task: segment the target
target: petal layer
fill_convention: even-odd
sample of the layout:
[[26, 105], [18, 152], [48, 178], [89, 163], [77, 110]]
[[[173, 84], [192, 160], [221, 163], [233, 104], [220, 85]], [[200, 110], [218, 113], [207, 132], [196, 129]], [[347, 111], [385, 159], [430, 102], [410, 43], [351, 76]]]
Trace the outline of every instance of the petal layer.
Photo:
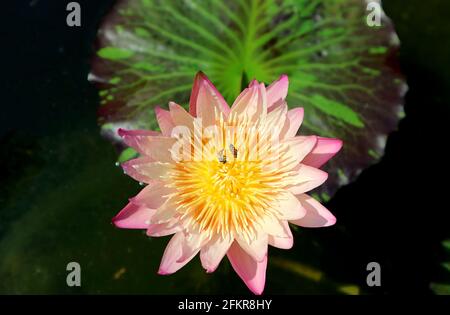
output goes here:
[[274, 205], [280, 214], [280, 219], [285, 220], [294, 220], [302, 218], [306, 215], [306, 210], [302, 206], [298, 199], [294, 195], [288, 191], [285, 191], [277, 200]]
[[[210, 105], [217, 106], [225, 115], [227, 118], [230, 109], [224, 98], [212, 83], [203, 72], [198, 72], [195, 77], [193, 87], [191, 93], [189, 105], [189, 112], [192, 116], [196, 116], [198, 113], [198, 104], [201, 103], [210, 102]], [[213, 114], [214, 114], [213, 108], [212, 110]], [[200, 91], [203, 90], [203, 92]]]
[[146, 183], [150, 183], [154, 180], [159, 180], [166, 175], [171, 168], [171, 164], [167, 163], [155, 162], [147, 157], [143, 157], [128, 161], [122, 164], [122, 166], [126, 174], [139, 181]]
[[137, 205], [131, 202], [130, 201], [112, 220], [112, 222], [116, 227], [130, 229], [145, 229], [149, 226], [151, 217], [153, 216], [156, 211], [155, 209], [151, 209], [143, 205]]
[[170, 235], [178, 232], [181, 231], [181, 227], [177, 225], [172, 226], [170, 222], [166, 223], [158, 224], [151, 224], [149, 225], [146, 233], [148, 236], [155, 237], [160, 237]]
[[277, 101], [281, 100], [285, 100], [286, 96], [287, 96], [289, 84], [288, 77], [287, 75], [281, 75], [279, 79], [275, 81], [267, 87], [267, 99], [268, 109], [270, 109]]
[[317, 141], [317, 136], [306, 136], [304, 137], [297, 137], [286, 140], [280, 144], [286, 146], [285, 152], [286, 152], [284, 159], [287, 160], [282, 162], [285, 166], [282, 168], [292, 169], [298, 166], [301, 161], [309, 154], [314, 147]]
[[264, 84], [258, 84], [254, 83], [256, 84], [252, 84], [242, 92], [236, 99], [231, 108], [230, 115], [246, 116], [251, 119], [254, 120], [258, 119], [261, 115], [267, 114], [267, 101], [266, 90]]
[[297, 196], [302, 205], [307, 211], [306, 215], [302, 218], [298, 220], [289, 221], [296, 225], [304, 227], [324, 227], [334, 225], [336, 221], [336, 219], [332, 213], [326, 208], [322, 204], [312, 197], [305, 194], [302, 194]]
[[164, 202], [166, 198], [166, 196], [173, 192], [173, 189], [167, 187], [161, 182], [156, 181], [152, 181], [152, 182], [141, 190], [136, 196], [131, 199], [132, 202], [139, 205], [144, 205], [150, 208], [155, 209], [159, 208]]
[[286, 120], [283, 129], [281, 133], [281, 138], [284, 139], [295, 137], [303, 121], [304, 115], [304, 109], [302, 108], [295, 108], [288, 111], [286, 116]]
[[286, 234], [283, 236], [279, 236], [269, 235], [269, 245], [282, 249], [288, 249], [292, 248], [294, 240], [293, 237], [292, 233], [289, 226], [288, 222], [284, 221], [283, 224], [284, 230]]
[[175, 126], [169, 111], [163, 109], [158, 106], [155, 107], [155, 112], [159, 127], [160, 127], [161, 131], [164, 136], [170, 136], [172, 130]]
[[302, 163], [318, 168], [320, 167], [333, 157], [342, 148], [343, 144], [342, 140], [330, 138], [318, 137], [317, 142], [315, 146], [311, 152], [306, 156]]
[[233, 268], [239, 276], [253, 293], [259, 295], [263, 292], [265, 284], [266, 273], [267, 263], [267, 256], [265, 256], [263, 260], [259, 262], [256, 261], [249, 255], [239, 246], [237, 242], [233, 242], [227, 254], [227, 256]]
[[208, 273], [214, 272], [225, 255], [229, 249], [233, 241], [230, 237], [221, 238], [223, 237], [218, 237], [212, 240], [208, 243], [201, 249], [200, 256], [201, 261], [203, 268], [205, 268]]
[[185, 236], [183, 232], [179, 232], [173, 236], [169, 242], [164, 252], [159, 269], [158, 274], [162, 275], [166, 275], [171, 274], [179, 270], [191, 260], [198, 252], [198, 250], [193, 252], [189, 257], [185, 257], [184, 259], [180, 259], [183, 254], [183, 248], [185, 241]]
[[289, 191], [295, 195], [301, 194], [309, 191], [319, 186], [325, 182], [328, 177], [327, 173], [319, 169], [300, 163], [294, 170], [296, 173], [292, 180], [296, 183], [287, 187], [288, 191]]
[[240, 236], [236, 236], [236, 240], [240, 247], [242, 249], [256, 261], [261, 261], [267, 256], [268, 244], [268, 235], [264, 232], [260, 232], [255, 239], [249, 242]]
[[169, 150], [170, 150], [175, 143], [176, 139], [168, 137], [163, 136], [159, 133], [153, 134], [155, 133], [146, 132], [138, 130], [129, 130], [119, 129], [118, 133], [122, 137], [126, 144], [132, 147], [141, 154], [150, 157], [155, 161], [168, 162], [172, 161], [172, 158]]

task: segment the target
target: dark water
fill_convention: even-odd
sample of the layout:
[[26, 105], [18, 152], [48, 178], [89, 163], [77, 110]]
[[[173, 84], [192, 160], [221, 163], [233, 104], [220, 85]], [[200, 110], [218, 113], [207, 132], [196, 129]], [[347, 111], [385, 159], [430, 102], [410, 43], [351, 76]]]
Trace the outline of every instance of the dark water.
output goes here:
[[[175, 275], [163, 277], [156, 274], [167, 238], [148, 239], [142, 231], [118, 230], [109, 223], [111, 218], [141, 187], [115, 166], [117, 154], [109, 142], [100, 137], [95, 115], [99, 102], [96, 89], [86, 81], [96, 32], [101, 18], [114, 1], [79, 1], [83, 9], [82, 27], [74, 29], [65, 26], [65, 1], [19, 1], [5, 10], [4, 17], [9, 28], [2, 31], [2, 58], [3, 62], [0, 137], [0, 160], [3, 174], [0, 185], [0, 293], [248, 293], [225, 259], [218, 271], [211, 275], [204, 273], [197, 258]], [[448, 184], [448, 156], [446, 152], [450, 103], [450, 7], [449, 1], [393, 0], [384, 2], [386, 12], [394, 20], [402, 44], [400, 59], [410, 87], [405, 106], [406, 116], [401, 122], [398, 131], [390, 135], [385, 155], [380, 163], [364, 171], [356, 182], [341, 189], [328, 205], [340, 220], [337, 226], [325, 229], [295, 231], [296, 243], [293, 250], [283, 251], [271, 248], [266, 288], [266, 293], [430, 293], [430, 282], [450, 283], [450, 276], [440, 265], [446, 258], [441, 241], [449, 237]], [[365, 285], [366, 266], [371, 260], [382, 264], [382, 288], [370, 289]], [[73, 289], [66, 285], [66, 264], [71, 261], [79, 262], [82, 269], [82, 287]]]

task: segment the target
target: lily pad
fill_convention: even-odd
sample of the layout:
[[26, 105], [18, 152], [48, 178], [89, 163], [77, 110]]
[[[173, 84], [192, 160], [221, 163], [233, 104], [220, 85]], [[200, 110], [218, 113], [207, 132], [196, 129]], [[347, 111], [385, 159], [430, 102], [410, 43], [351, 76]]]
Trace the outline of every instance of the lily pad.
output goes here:
[[344, 150], [324, 168], [331, 173], [321, 192], [332, 196], [336, 188], [354, 178], [361, 170], [379, 159], [383, 152], [387, 134], [394, 129], [402, 114], [401, 106], [405, 85], [396, 65], [396, 52], [399, 44], [391, 22], [381, 10], [381, 26], [368, 26], [367, 17], [371, 12], [364, 0], [236, 0], [232, 1], [212, 0], [123, 0], [118, 2], [105, 19], [98, 34], [98, 51], [93, 60], [90, 80], [99, 84], [101, 100], [100, 121], [106, 134], [113, 135], [119, 126], [155, 129], [155, 119], [152, 110], [155, 105], [167, 104], [170, 99], [187, 105], [194, 74], [200, 70], [205, 72], [230, 104], [252, 78], [269, 83], [284, 73], [289, 75], [290, 85], [288, 104], [293, 107], [301, 106], [305, 108], [305, 122], [300, 132], [344, 139]]

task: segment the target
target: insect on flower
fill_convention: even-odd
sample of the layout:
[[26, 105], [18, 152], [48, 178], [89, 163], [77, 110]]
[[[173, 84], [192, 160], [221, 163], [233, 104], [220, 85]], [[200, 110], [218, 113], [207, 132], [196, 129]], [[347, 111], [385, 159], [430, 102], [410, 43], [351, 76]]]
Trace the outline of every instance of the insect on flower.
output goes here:
[[[119, 228], [146, 229], [149, 236], [156, 237], [174, 234], [166, 247], [159, 270], [159, 274], [172, 274], [181, 268], [200, 252], [201, 265], [209, 272], [213, 272], [226, 255], [236, 272], [252, 292], [259, 295], [263, 292], [265, 283], [268, 245], [287, 250], [293, 246], [293, 237], [288, 223], [304, 227], [321, 227], [333, 225], [336, 219], [326, 208], [306, 193], [322, 184], [327, 178], [327, 173], [318, 169], [342, 148], [342, 140], [311, 136], [296, 136], [304, 115], [302, 108], [288, 109], [285, 99], [288, 91], [288, 78], [284, 75], [269, 86], [253, 81], [237, 98], [230, 108], [218, 91], [202, 72], [195, 77], [188, 112], [175, 103], [169, 103], [169, 111], [156, 107], [156, 114], [161, 132], [141, 130], [119, 130], [120, 135], [128, 145], [137, 150], [142, 156], [122, 164], [125, 172], [136, 180], [148, 185], [113, 218], [113, 223]], [[175, 131], [180, 127], [187, 129], [187, 137], [175, 137]], [[181, 155], [176, 148], [187, 148]]]
[[228, 162], [227, 161], [225, 153], [225, 152], [223, 149], [219, 151], [217, 155], [218, 157], [219, 162], [224, 163]]
[[237, 158], [238, 151], [237, 150], [233, 145], [234, 144], [230, 144], [229, 147], [230, 150], [232, 154], [235, 159]]

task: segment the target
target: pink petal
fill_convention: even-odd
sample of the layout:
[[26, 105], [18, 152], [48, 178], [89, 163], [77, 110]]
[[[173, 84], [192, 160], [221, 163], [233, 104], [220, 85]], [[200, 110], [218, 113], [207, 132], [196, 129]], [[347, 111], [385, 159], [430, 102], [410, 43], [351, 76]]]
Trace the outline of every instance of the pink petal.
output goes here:
[[289, 226], [288, 222], [284, 221], [283, 220], [283, 224], [286, 235], [282, 236], [279, 236], [269, 235], [269, 244], [272, 246], [282, 249], [288, 249], [292, 248], [294, 240], [293, 237], [292, 233]]
[[302, 206], [298, 199], [293, 194], [287, 191], [275, 201], [274, 206], [281, 214], [280, 219], [285, 220], [294, 220], [299, 219], [306, 215], [306, 210]]
[[159, 132], [150, 130], [128, 130], [121, 128], [119, 128], [117, 132], [124, 140], [129, 146], [135, 146], [137, 147], [139, 145], [132, 145], [141, 137], [145, 137], [158, 136], [162, 135]]
[[127, 145], [133, 148], [137, 151], [142, 154], [145, 154], [145, 149], [146, 151], [145, 145], [147, 142], [148, 137], [158, 136], [162, 135], [159, 132], [147, 130], [127, 130], [120, 128], [119, 127], [118, 132], [119, 136], [122, 138]]
[[327, 173], [321, 170], [301, 163], [296, 167], [295, 172], [296, 170], [295, 180], [296, 184], [293, 184], [288, 187], [288, 190], [295, 195], [301, 194], [311, 190], [319, 186], [325, 182], [328, 177]]
[[139, 165], [143, 165], [154, 162], [151, 158], [147, 157], [140, 157], [142, 158], [133, 159], [128, 161], [121, 164], [121, 166], [126, 174], [131, 177], [137, 181], [145, 183], [149, 183], [154, 182], [152, 178], [148, 176], [143, 174], [137, 170]]
[[167, 222], [169, 223], [155, 224], [151, 224], [149, 225], [146, 233], [148, 236], [155, 237], [160, 237], [170, 235], [178, 232], [181, 231], [181, 227], [178, 225], [172, 225], [171, 222]]
[[173, 102], [170, 102], [169, 105], [170, 113], [175, 127], [180, 126], [185, 126], [191, 130], [193, 129], [193, 127], [194, 117], [189, 114], [183, 107]]
[[305, 194], [297, 195], [297, 196], [303, 207], [307, 210], [307, 214], [302, 218], [298, 220], [294, 220], [290, 222], [299, 226], [306, 227], [324, 227], [333, 225], [336, 223], [336, 219], [332, 213], [316, 200], [312, 197]]
[[141, 154], [150, 157], [156, 161], [168, 162], [172, 161], [172, 158], [169, 149], [171, 149], [177, 139], [163, 136], [159, 133], [154, 134], [154, 132], [151, 133], [138, 130], [131, 131], [129, 130], [119, 129], [118, 133], [124, 140], [126, 144], [132, 147], [137, 150]]
[[169, 111], [162, 109], [158, 106], [155, 107], [155, 112], [159, 127], [160, 127], [161, 131], [164, 136], [170, 136], [172, 130], [175, 126], [172, 120], [172, 118]]
[[145, 206], [141, 205], [137, 205], [131, 202], [130, 202], [112, 219], [112, 223], [119, 228], [134, 229], [145, 229], [149, 226], [151, 217], [153, 216], [156, 211], [155, 209], [151, 209]]
[[287, 116], [283, 130], [281, 133], [281, 135], [283, 139], [295, 137], [303, 121], [304, 115], [304, 109], [300, 107], [288, 111]]
[[146, 183], [150, 183], [154, 180], [159, 180], [168, 173], [171, 169], [171, 164], [167, 163], [155, 162], [149, 158], [145, 157], [142, 157], [125, 162], [121, 165], [123, 168], [126, 174], [138, 181]]
[[193, 234], [189, 233], [185, 233], [185, 240], [183, 243], [182, 250], [182, 254], [178, 259], [178, 261], [183, 261], [188, 258], [194, 253], [197, 253], [201, 248], [204, 244], [205, 240], [205, 234], [203, 233], [197, 233]]
[[144, 205], [150, 208], [155, 209], [159, 208], [165, 201], [168, 195], [174, 191], [174, 189], [166, 187], [162, 182], [153, 181], [143, 189], [135, 197], [131, 199], [133, 203], [140, 205]]
[[241, 248], [256, 261], [263, 261], [267, 254], [268, 242], [268, 236], [266, 232], [261, 232], [255, 239], [250, 241], [250, 243], [245, 239], [237, 235], [236, 240]]
[[268, 113], [270, 113], [275, 110], [281, 106], [285, 106], [285, 104], [287, 108], [287, 104], [285, 100], [280, 100], [278, 101], [271, 106], [273, 107], [268, 108]]
[[220, 236], [213, 240], [212, 240], [201, 249], [200, 256], [201, 261], [203, 268], [205, 268], [208, 273], [214, 272], [225, 255], [229, 249], [233, 241], [230, 237], [221, 238]]
[[315, 145], [317, 141], [317, 136], [307, 136], [305, 137], [299, 137], [291, 138], [282, 142], [282, 144], [287, 144], [286, 154], [286, 158], [288, 162], [284, 163], [286, 169], [291, 169], [295, 167], [311, 152]]
[[289, 83], [287, 75], [281, 75], [279, 79], [267, 87], [267, 103], [269, 110], [277, 101], [281, 100], [285, 100], [286, 96], [287, 96]]
[[257, 263], [250, 255], [248, 255], [245, 251], [241, 249], [237, 242], [234, 242], [228, 251], [227, 256], [233, 268], [239, 276], [253, 293], [258, 295], [262, 294], [265, 285], [265, 281], [267, 264], [267, 256], [265, 256], [263, 260]]
[[273, 106], [271, 111], [267, 115], [267, 125], [271, 127], [271, 135], [272, 139], [280, 140], [284, 139], [283, 133], [285, 133], [284, 128], [285, 123], [287, 115], [288, 107], [286, 101], [280, 101], [277, 105]]
[[177, 212], [177, 207], [178, 207], [173, 198], [169, 198], [157, 209], [155, 214], [153, 216], [151, 222], [153, 224], [158, 224], [167, 223], [173, 220], [175, 215]]
[[261, 84], [256, 80], [255, 79], [251, 81], [250, 82], [248, 86], [249, 87], [259, 86], [257, 85]]
[[267, 114], [267, 99], [265, 86], [262, 83], [258, 85], [253, 85], [245, 89], [236, 99], [231, 108], [230, 115], [249, 115], [247, 116], [252, 119], [259, 118], [263, 114]]
[[180, 269], [190, 261], [198, 252], [198, 250], [192, 253], [192, 255], [180, 261], [182, 254], [182, 248], [184, 244], [185, 240], [185, 236], [183, 232], [179, 232], [173, 236], [169, 242], [164, 252], [158, 273], [162, 275], [172, 274]]
[[313, 149], [305, 158], [301, 163], [308, 165], [318, 168], [324, 164], [330, 159], [342, 148], [343, 144], [342, 140], [338, 139], [318, 137], [316, 145]]
[[215, 124], [216, 116], [216, 112], [221, 114], [222, 110], [220, 106], [214, 99], [205, 86], [206, 85], [201, 85], [198, 92], [197, 108], [197, 112], [196, 116], [202, 119], [202, 126], [207, 127]]
[[[197, 108], [200, 98], [207, 96], [209, 100], [213, 100], [213, 105], [218, 106], [227, 118], [230, 109], [228, 105], [223, 97], [207, 77], [204, 73], [198, 72], [195, 78], [190, 98], [189, 109], [189, 113], [193, 116], [197, 115], [198, 110]], [[204, 95], [199, 95], [199, 91], [202, 86], [204, 89]]]

